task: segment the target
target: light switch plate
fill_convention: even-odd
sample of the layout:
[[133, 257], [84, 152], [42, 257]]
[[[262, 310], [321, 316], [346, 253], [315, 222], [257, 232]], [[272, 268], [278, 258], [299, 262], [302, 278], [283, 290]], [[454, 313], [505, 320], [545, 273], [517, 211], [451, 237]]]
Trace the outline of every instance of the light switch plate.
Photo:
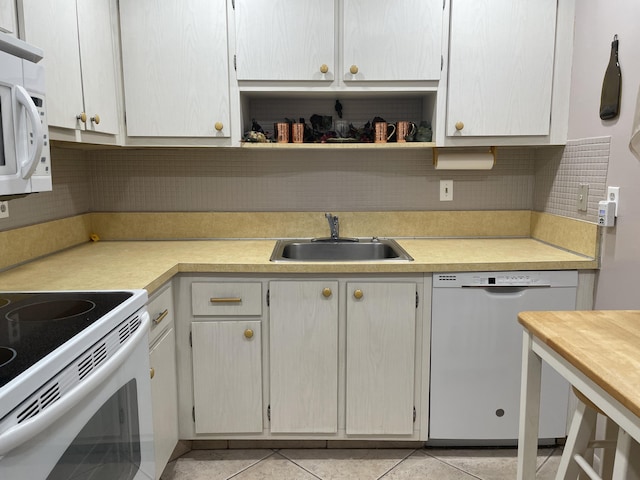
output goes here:
[[578, 211], [587, 211], [588, 203], [588, 198], [589, 184], [579, 184], [578, 190], [577, 201], [577, 207]]
[[440, 180], [440, 201], [453, 201], [453, 180]]

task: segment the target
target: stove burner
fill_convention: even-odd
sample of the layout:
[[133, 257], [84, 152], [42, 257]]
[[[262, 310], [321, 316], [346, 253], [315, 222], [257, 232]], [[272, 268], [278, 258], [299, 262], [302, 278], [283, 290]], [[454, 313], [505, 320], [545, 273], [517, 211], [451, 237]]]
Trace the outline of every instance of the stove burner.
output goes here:
[[16, 357], [17, 353], [15, 350], [7, 347], [0, 347], [0, 367], [2, 367], [9, 363]]
[[6, 318], [11, 321], [20, 322], [44, 322], [54, 320], [62, 320], [78, 316], [89, 312], [95, 308], [96, 304], [88, 300], [53, 300], [22, 306], [11, 311], [6, 314]]

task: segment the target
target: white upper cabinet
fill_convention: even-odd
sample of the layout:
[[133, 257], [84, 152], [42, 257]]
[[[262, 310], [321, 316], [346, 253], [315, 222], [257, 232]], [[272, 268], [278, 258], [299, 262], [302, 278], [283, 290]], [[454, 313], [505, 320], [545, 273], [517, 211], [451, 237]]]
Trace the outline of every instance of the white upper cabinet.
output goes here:
[[516, 136], [546, 136], [550, 134], [552, 95], [554, 84], [554, 51], [556, 44], [556, 32], [557, 0], [518, 1], [508, 0], [451, 0], [447, 97], [446, 136], [451, 137]]
[[236, 67], [238, 80], [308, 80], [331, 81], [335, 78], [334, 27], [335, 19], [334, 0], [235, 0], [236, 42]]
[[15, 0], [0, 0], [0, 32], [5, 32], [15, 36], [16, 34], [16, 7]]
[[235, 0], [237, 79], [241, 81], [326, 81], [330, 83], [338, 79], [348, 81], [413, 81], [438, 80], [440, 76], [443, 5], [441, 0], [404, 0], [397, 2], [377, 0]]
[[[120, 0], [120, 13], [127, 136], [132, 137], [195, 137], [226, 138], [230, 137], [230, 104], [229, 95], [226, 0], [159, 1], [155, 0]], [[255, 47], [265, 54], [264, 44]]]
[[405, 0], [399, 1], [377, 0], [344, 0], [343, 15], [343, 77], [345, 81], [411, 81], [436, 80], [440, 79], [441, 63], [441, 44], [443, 5], [442, 0]]
[[119, 132], [115, 53], [111, 19], [111, 5], [109, 0], [57, 0], [53, 2], [42, 2], [38, 0], [21, 0], [23, 29], [25, 40], [43, 49], [46, 74], [48, 108], [47, 113], [49, 125], [53, 126], [115, 135]]

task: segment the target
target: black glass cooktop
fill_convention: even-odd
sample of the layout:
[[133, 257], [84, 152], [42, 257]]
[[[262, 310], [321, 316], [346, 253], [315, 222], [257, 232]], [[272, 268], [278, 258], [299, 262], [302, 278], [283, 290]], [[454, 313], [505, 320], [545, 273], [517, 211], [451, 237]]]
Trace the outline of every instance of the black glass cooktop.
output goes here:
[[0, 292], [0, 388], [47, 355], [132, 296], [132, 292], [110, 292], [34, 292], [28, 293]]

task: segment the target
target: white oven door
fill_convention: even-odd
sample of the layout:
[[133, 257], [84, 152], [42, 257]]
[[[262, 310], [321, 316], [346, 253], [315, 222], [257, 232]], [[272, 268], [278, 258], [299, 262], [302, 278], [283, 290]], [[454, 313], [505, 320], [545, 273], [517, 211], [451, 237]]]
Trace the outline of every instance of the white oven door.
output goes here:
[[[86, 479], [97, 480], [145, 480], [154, 478], [154, 462], [148, 350], [146, 331], [148, 323], [138, 333], [135, 347], [123, 362], [109, 374], [107, 378], [80, 399], [76, 404], [43, 430], [34, 427], [35, 435], [6, 453], [0, 460], [0, 478], [20, 478], [56, 480]], [[7, 444], [0, 439], [0, 447]]]

